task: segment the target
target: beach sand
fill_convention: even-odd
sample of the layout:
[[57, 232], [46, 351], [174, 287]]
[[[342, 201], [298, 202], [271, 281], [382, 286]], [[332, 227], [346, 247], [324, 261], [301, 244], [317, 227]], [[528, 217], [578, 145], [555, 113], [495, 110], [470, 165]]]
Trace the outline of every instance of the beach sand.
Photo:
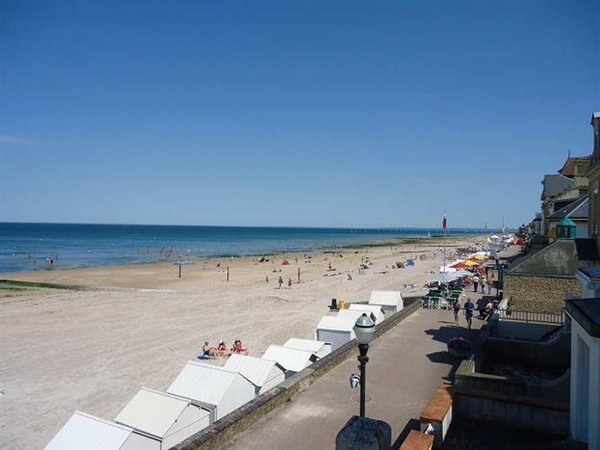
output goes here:
[[[309, 253], [312, 259], [305, 259], [304, 254], [269, 255], [266, 263], [255, 257], [196, 260], [194, 264], [182, 267], [182, 278], [178, 279], [178, 267], [169, 262], [138, 265], [1, 274], [0, 278], [84, 286], [81, 290], [33, 289], [21, 291], [0, 290], [0, 448], [22, 449], [43, 448], [76, 409], [112, 420], [142, 386], [164, 391], [189, 359], [193, 359], [207, 339], [214, 345], [222, 338], [230, 346], [236, 338], [241, 339], [251, 355], [260, 356], [270, 344], [281, 344], [291, 337], [314, 339], [315, 328], [322, 315], [327, 314], [332, 297], [348, 302], [367, 301], [372, 290], [399, 290], [407, 294], [418, 292], [404, 287], [408, 282], [422, 288], [431, 271], [437, 271], [442, 263], [441, 239], [434, 238], [405, 244]], [[458, 239], [447, 240], [448, 255], [454, 247], [473, 244], [476, 238]], [[393, 264], [417, 256], [416, 266], [392, 269]], [[358, 267], [366, 256], [373, 263], [359, 275]], [[282, 275], [285, 289], [278, 289], [277, 280]], [[288, 277], [293, 280], [292, 288], [287, 288]], [[299, 267], [301, 271], [301, 283], [297, 282]], [[284, 258], [290, 265], [281, 265]]]

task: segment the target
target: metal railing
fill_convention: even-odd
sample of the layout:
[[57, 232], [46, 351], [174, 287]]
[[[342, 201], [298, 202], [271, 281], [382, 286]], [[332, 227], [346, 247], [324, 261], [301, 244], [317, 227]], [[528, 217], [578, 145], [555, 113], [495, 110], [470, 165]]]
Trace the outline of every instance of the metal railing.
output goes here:
[[421, 299], [421, 304], [423, 308], [434, 309], [449, 309], [451, 305], [449, 301], [443, 297], [429, 298], [426, 297]]
[[561, 312], [550, 312], [526, 310], [522, 310], [510, 308], [503, 309], [499, 308], [496, 311], [501, 319], [516, 321], [544, 323], [559, 324], [563, 324], [565, 320], [564, 308]]

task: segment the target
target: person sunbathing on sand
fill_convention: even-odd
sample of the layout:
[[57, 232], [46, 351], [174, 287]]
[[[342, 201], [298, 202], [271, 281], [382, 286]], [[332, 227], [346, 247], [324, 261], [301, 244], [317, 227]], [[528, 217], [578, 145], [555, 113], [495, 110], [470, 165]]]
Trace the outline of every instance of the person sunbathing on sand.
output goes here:
[[234, 344], [231, 350], [233, 354], [234, 353], [238, 353], [238, 354], [247, 352], [247, 348], [243, 348], [241, 340], [237, 339], [238, 340], [235, 340]]
[[204, 345], [202, 349], [203, 351], [203, 355], [207, 357], [215, 357], [219, 356], [219, 353], [216, 347], [209, 345], [209, 341], [205, 341]]
[[218, 346], [217, 351], [219, 356], [228, 356], [232, 353], [230, 352], [229, 352], [226, 345], [223, 340], [220, 340]]

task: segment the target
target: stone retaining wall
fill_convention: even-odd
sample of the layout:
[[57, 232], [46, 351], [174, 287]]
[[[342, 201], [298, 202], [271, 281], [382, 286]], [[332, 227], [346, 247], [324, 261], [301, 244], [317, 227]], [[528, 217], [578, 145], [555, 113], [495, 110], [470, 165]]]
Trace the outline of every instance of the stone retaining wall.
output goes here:
[[[186, 440], [172, 449], [179, 450], [208, 450], [224, 444], [248, 428], [264, 415], [292, 400], [298, 394], [307, 388], [319, 378], [356, 353], [357, 342], [353, 340], [312, 364], [307, 368], [299, 372], [288, 379], [217, 421], [209, 427]], [[401, 322], [420, 308], [420, 297], [419, 298], [405, 299], [403, 310], [389, 317], [375, 328], [374, 339], [378, 338]]]
[[560, 312], [564, 305], [565, 292], [570, 292], [578, 296], [580, 295], [580, 285], [574, 276], [551, 276], [508, 273], [504, 277], [504, 296], [509, 299], [510, 306], [516, 309], [550, 312]]

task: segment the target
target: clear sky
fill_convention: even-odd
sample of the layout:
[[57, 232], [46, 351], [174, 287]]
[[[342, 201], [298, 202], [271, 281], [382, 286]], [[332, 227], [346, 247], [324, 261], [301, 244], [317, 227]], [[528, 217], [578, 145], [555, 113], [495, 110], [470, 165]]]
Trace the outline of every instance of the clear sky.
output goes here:
[[592, 147], [591, 113], [600, 110], [600, 1], [591, 1], [290, 1], [22, 1], [0, 1], [0, 221], [372, 227], [439, 226], [446, 210], [449, 227], [495, 227], [503, 221], [513, 227], [532, 219], [539, 206], [542, 176], [560, 169], [567, 155], [590, 155]]

